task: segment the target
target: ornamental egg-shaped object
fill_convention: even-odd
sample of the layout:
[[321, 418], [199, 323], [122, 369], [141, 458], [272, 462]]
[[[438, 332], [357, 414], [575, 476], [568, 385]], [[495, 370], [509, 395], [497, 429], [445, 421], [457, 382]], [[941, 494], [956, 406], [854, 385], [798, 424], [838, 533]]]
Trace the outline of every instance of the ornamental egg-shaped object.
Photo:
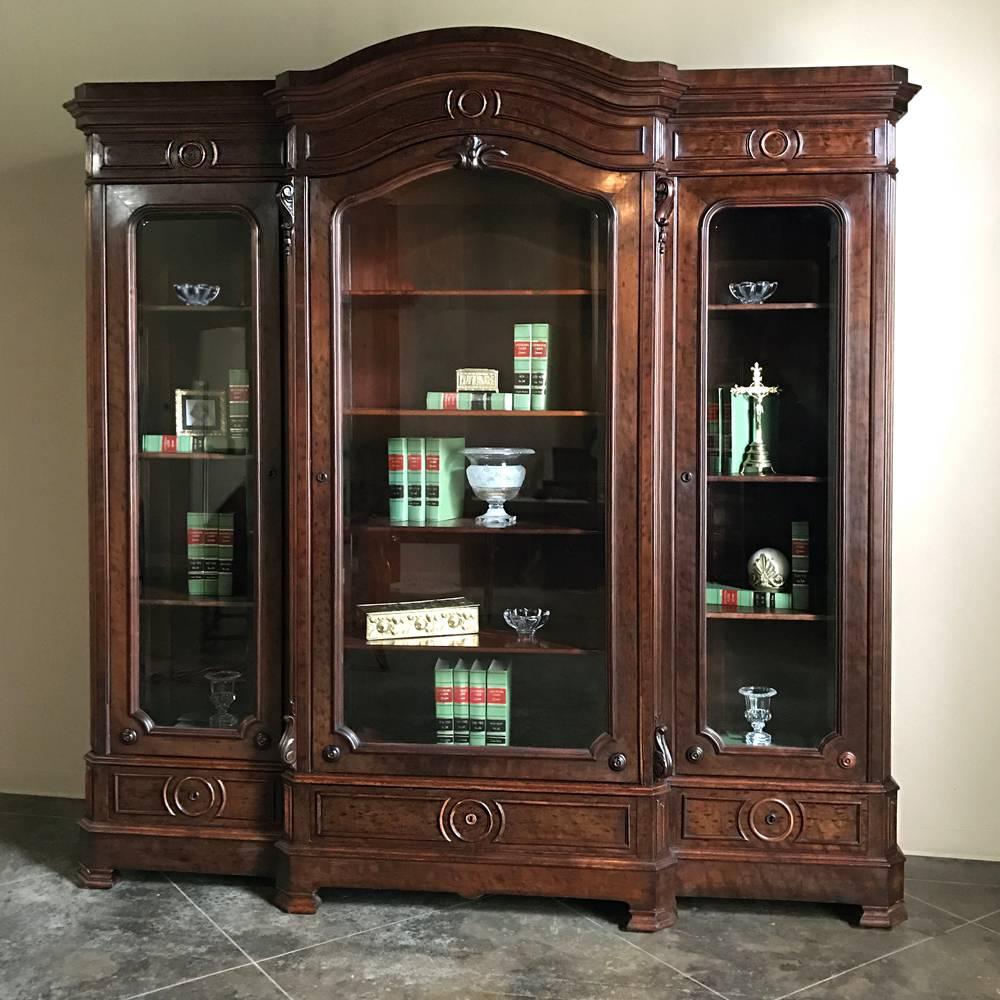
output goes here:
[[751, 588], [757, 591], [770, 592], [780, 591], [784, 587], [789, 575], [789, 562], [787, 557], [777, 549], [765, 547], [757, 550], [751, 555], [748, 564], [748, 571]]

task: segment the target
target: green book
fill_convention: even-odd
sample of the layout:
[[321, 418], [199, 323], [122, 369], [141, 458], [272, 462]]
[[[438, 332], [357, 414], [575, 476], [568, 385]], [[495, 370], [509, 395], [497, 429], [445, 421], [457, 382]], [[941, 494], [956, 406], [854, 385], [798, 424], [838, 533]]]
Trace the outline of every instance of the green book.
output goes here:
[[408, 501], [406, 455], [406, 438], [397, 437], [388, 439], [389, 520], [394, 524], [408, 524]]
[[463, 512], [466, 472], [466, 461], [462, 451], [465, 446], [465, 439], [461, 437], [444, 438], [426, 438], [424, 462], [425, 470], [425, 520], [427, 524], [435, 524], [460, 518]]
[[228, 370], [228, 417], [229, 447], [221, 450], [231, 450], [245, 453], [248, 449], [251, 417], [250, 412], [250, 375], [248, 369], [232, 368]]
[[407, 524], [421, 526], [426, 523], [425, 490], [425, 438], [408, 437], [404, 439], [405, 445], [407, 484]]
[[454, 725], [454, 744], [470, 745], [470, 706], [469, 702], [470, 684], [470, 668], [461, 657], [456, 663], [453, 670], [453, 703]]
[[710, 582], [706, 584], [705, 595], [706, 604], [752, 609], [766, 609], [785, 610], [793, 608], [792, 594], [785, 592], [767, 592], [729, 586], [724, 584]]
[[436, 743], [451, 744], [455, 743], [453, 685], [453, 669], [445, 659], [438, 658], [435, 664], [434, 675], [436, 730]]
[[522, 411], [531, 410], [531, 369], [532, 361], [531, 354], [532, 324], [528, 323], [514, 324], [513, 349], [513, 364], [514, 368], [513, 391], [513, 409]]
[[549, 375], [550, 329], [549, 323], [533, 323], [531, 337], [531, 402], [530, 409], [535, 410], [547, 410]]
[[426, 408], [430, 410], [440, 409], [449, 410], [513, 410], [513, 393], [497, 392], [437, 392], [431, 391], [426, 394]]
[[235, 513], [220, 513], [215, 516], [218, 522], [216, 558], [217, 562], [217, 592], [219, 596], [233, 596], [233, 573], [234, 533]]
[[486, 746], [486, 711], [487, 667], [481, 660], [475, 659], [471, 666], [469, 674], [469, 744], [475, 746]]
[[217, 524], [216, 515], [204, 512], [186, 512], [186, 530], [188, 569], [188, 592], [190, 596], [205, 596], [217, 592], [217, 581], [215, 565]]
[[509, 664], [493, 658], [487, 671], [486, 734], [486, 746], [508, 746], [510, 742], [510, 706], [511, 668]]

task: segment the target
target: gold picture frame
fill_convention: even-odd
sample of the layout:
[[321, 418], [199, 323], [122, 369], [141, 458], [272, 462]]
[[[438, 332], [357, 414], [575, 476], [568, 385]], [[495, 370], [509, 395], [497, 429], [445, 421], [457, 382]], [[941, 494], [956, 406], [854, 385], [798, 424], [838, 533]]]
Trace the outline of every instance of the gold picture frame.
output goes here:
[[227, 395], [225, 391], [212, 391], [194, 388], [175, 389], [175, 422], [177, 435], [200, 435], [223, 434], [227, 433]]

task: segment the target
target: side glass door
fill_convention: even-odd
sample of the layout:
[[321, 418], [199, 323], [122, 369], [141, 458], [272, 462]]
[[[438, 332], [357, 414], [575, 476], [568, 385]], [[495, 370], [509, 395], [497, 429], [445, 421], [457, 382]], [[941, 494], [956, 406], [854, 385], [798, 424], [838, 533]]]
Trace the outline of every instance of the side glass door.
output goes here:
[[701, 268], [698, 304], [699, 424], [696, 442], [701, 484], [696, 623], [697, 717], [688, 719], [686, 733], [705, 754], [691, 770], [751, 773], [817, 769], [856, 778], [865, 756], [867, 647], [864, 558], [866, 529], [867, 447], [847, 433], [868, 401], [868, 386], [853, 375], [864, 370], [867, 354], [868, 266], [850, 247], [866, 223], [864, 182], [845, 180], [843, 201], [829, 202], [794, 191], [807, 181], [759, 182], [762, 194], [685, 205], [697, 214]]
[[[279, 330], [277, 325], [275, 225], [266, 202], [256, 205], [258, 215], [238, 197], [230, 205], [218, 190], [172, 189], [130, 212], [125, 223], [133, 296], [130, 304], [128, 450], [131, 484], [132, 589], [131, 671], [120, 709], [123, 728], [137, 731], [136, 750], [263, 757], [277, 743], [281, 677], [279, 644], [281, 579]], [[264, 194], [255, 187], [250, 205]], [[112, 211], [128, 207], [118, 199]]]
[[[330, 232], [334, 313], [333, 444], [339, 465], [335, 520], [341, 584], [336, 603], [333, 661], [339, 666], [330, 693], [335, 745], [347, 751], [338, 769], [468, 773], [595, 774], [615, 781], [634, 773], [629, 702], [634, 702], [635, 637], [627, 634], [628, 595], [616, 609], [611, 596], [636, 569], [635, 550], [622, 542], [613, 577], [612, 528], [615, 518], [635, 519], [635, 426], [616, 429], [613, 399], [637, 379], [634, 352], [613, 350], [616, 295], [637, 295], [632, 277], [615, 289], [615, 241], [634, 239], [633, 222], [616, 232], [615, 201], [508, 169], [437, 169], [332, 209]], [[407, 603], [464, 600], [473, 623], [450, 636], [448, 623], [404, 623]], [[517, 608], [543, 612], [546, 622], [532, 639], [520, 638], [512, 626]], [[604, 188], [620, 199], [637, 198], [638, 182], [601, 173]], [[618, 486], [608, 476], [613, 446], [619, 448]], [[607, 764], [621, 746], [630, 750], [618, 772]], [[483, 523], [491, 495], [498, 523]], [[462, 377], [480, 380], [473, 389], [459, 386]]]

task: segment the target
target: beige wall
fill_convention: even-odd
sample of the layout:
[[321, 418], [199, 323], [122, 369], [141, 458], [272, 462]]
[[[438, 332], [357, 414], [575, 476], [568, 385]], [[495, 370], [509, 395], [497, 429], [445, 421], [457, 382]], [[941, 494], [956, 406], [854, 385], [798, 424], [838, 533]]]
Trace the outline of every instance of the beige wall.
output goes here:
[[87, 746], [87, 631], [83, 311], [83, 143], [60, 106], [79, 81], [272, 77], [278, 70], [319, 66], [368, 43], [417, 29], [466, 23], [500, 23], [564, 34], [628, 58], [670, 60], [684, 67], [814, 65], [896, 62], [924, 87], [899, 130], [895, 506], [895, 774], [901, 784], [901, 842], [908, 851], [1000, 859], [1000, 763], [993, 761], [1000, 704], [1000, 662], [993, 633], [1000, 606], [993, 587], [1000, 552], [1000, 455], [996, 401], [1000, 357], [996, 284], [1000, 263], [997, 167], [1000, 155], [994, 105], [1000, 90], [1000, 5], [992, 0], [891, 0], [632, 2], [430, 0], [426, 2], [287, 0], [25, 2], [0, 4], [0, 373], [0, 470], [0, 589], [0, 789], [65, 795], [82, 794], [82, 756]]

